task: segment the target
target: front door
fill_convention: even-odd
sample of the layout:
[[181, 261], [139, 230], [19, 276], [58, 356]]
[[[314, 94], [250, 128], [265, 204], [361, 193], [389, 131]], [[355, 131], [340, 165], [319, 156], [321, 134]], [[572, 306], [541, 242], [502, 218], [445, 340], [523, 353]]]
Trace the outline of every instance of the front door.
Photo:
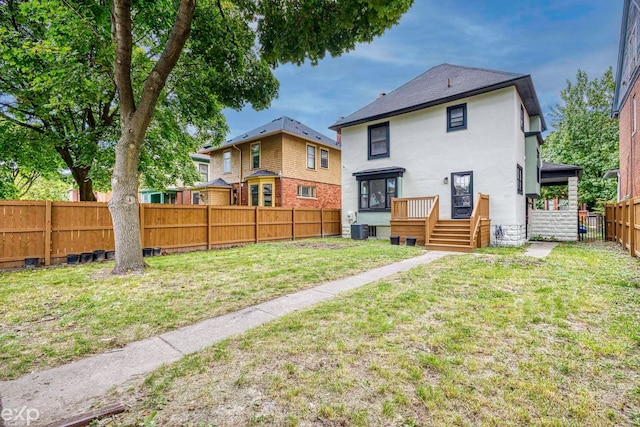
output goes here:
[[469, 171], [470, 172], [459, 172], [451, 174], [451, 189], [452, 211], [452, 219], [469, 219], [473, 210], [473, 172]]

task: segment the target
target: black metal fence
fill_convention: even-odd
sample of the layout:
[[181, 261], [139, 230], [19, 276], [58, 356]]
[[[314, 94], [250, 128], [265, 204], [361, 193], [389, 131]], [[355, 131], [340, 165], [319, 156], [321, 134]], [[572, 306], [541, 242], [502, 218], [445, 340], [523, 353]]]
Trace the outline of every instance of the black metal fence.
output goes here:
[[578, 227], [579, 241], [592, 241], [605, 240], [605, 220], [604, 216], [598, 213], [589, 213], [585, 216], [579, 216]]

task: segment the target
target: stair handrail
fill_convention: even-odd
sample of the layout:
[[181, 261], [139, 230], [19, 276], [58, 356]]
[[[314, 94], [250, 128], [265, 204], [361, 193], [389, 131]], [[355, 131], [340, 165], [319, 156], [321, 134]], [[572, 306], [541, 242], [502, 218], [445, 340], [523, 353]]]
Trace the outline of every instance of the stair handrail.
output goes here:
[[489, 195], [478, 193], [475, 205], [470, 218], [470, 237], [469, 241], [472, 248], [475, 248], [477, 245], [476, 237], [479, 224], [481, 219], [489, 219]]
[[435, 196], [432, 204], [429, 210], [425, 219], [425, 245], [430, 243], [430, 237], [436, 225], [439, 220], [439, 196]]

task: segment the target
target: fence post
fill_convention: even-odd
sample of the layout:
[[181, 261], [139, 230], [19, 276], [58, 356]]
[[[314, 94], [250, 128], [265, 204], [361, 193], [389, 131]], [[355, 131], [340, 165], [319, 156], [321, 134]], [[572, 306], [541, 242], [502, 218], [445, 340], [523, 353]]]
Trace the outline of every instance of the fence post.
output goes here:
[[255, 242], [258, 243], [259, 241], [259, 207], [256, 206], [255, 209]]
[[206, 233], [207, 243], [207, 250], [211, 250], [212, 246], [211, 241], [211, 228], [212, 224], [211, 223], [211, 219], [212, 215], [211, 214], [212, 208], [211, 204], [206, 206], [207, 210], [207, 229]]
[[635, 257], [635, 199], [630, 199], [629, 210], [628, 219], [629, 217], [629, 249], [631, 257]]
[[52, 206], [51, 201], [45, 201], [45, 225], [44, 248], [44, 257], [45, 265], [48, 266], [51, 264], [51, 242], [52, 238], [51, 234], [52, 232], [51, 228], [52, 224], [52, 210], [51, 212]]
[[295, 216], [296, 210], [294, 206], [292, 209], [292, 240], [296, 240], [296, 214]]
[[139, 203], [139, 211], [140, 233], [140, 239], [141, 247], [144, 248], [145, 246], [144, 242], [145, 228], [145, 207], [143, 203]]
[[324, 210], [325, 209], [321, 208], [321, 237], [323, 238], [325, 237], [324, 228]]

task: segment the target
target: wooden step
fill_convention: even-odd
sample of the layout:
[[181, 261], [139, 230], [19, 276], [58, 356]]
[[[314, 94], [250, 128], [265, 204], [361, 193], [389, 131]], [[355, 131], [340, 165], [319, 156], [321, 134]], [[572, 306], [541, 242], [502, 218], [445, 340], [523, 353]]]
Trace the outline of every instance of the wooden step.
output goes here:
[[474, 248], [469, 245], [465, 246], [445, 244], [430, 244], [425, 244], [425, 249], [430, 250], [444, 251], [455, 252], [470, 253], [474, 252]]
[[460, 234], [452, 233], [431, 233], [430, 238], [431, 239], [446, 239], [469, 240], [470, 236], [469, 237], [469, 233], [458, 233]]
[[470, 245], [470, 242], [468, 238], [467, 239], [445, 238], [433, 238], [433, 237], [429, 239], [429, 243], [432, 244], [444, 244], [449, 245], [466, 246]]

